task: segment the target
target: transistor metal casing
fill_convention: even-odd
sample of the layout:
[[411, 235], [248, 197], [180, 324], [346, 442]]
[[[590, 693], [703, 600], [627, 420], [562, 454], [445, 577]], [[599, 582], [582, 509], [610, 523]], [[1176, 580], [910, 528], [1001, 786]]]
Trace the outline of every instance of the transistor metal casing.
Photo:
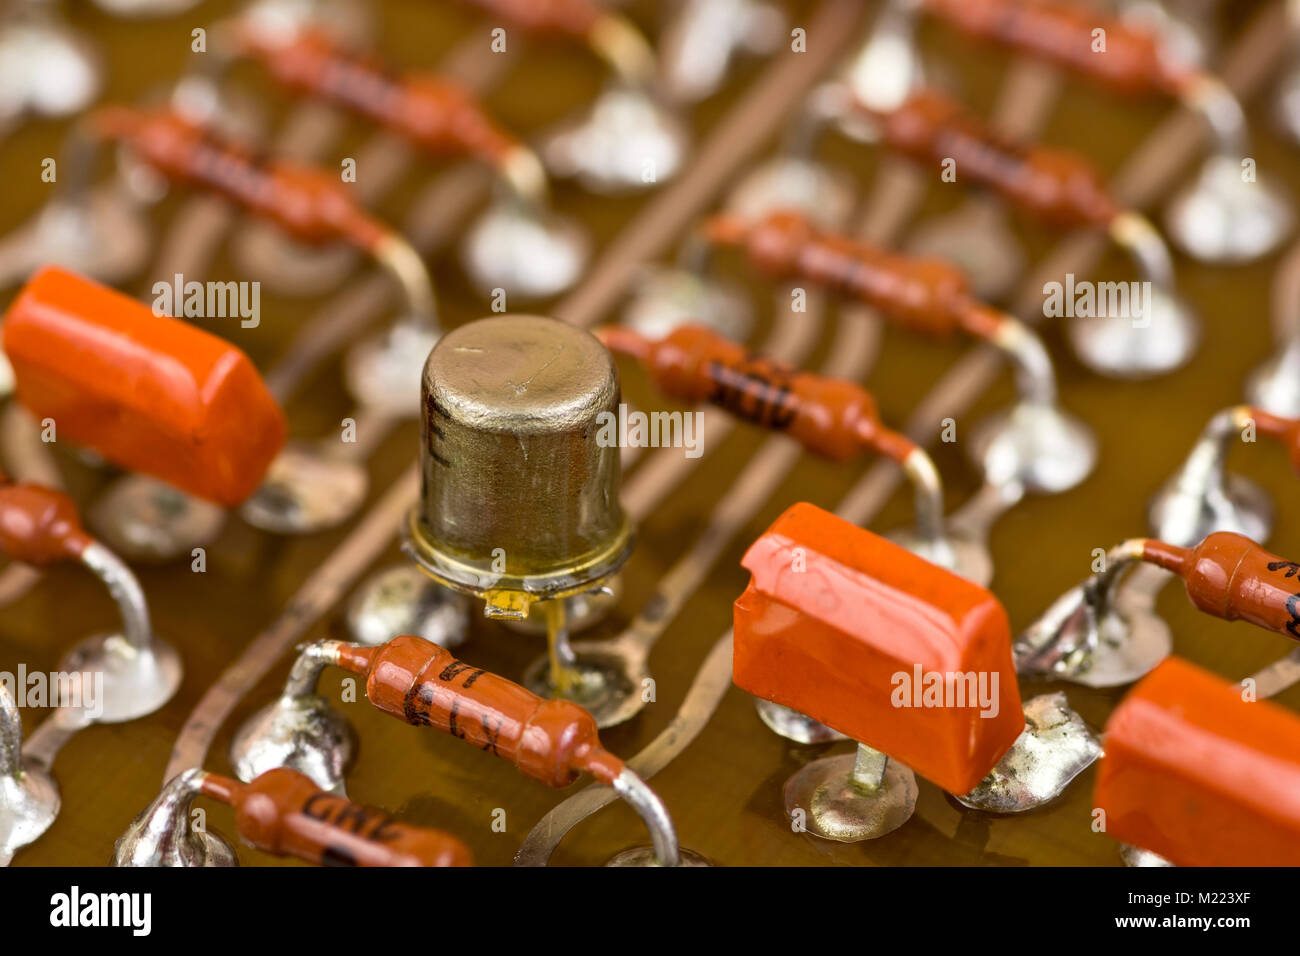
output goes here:
[[617, 370], [607, 350], [590, 333], [553, 319], [527, 315], [505, 315], [477, 320], [446, 335], [429, 354], [422, 380], [421, 496], [407, 526], [407, 550], [427, 573], [452, 588], [486, 598], [489, 616], [523, 617], [530, 602], [575, 594], [594, 586], [621, 567], [632, 547], [632, 530], [619, 502], [619, 447], [599, 440], [607, 415], [617, 416], [620, 392]]

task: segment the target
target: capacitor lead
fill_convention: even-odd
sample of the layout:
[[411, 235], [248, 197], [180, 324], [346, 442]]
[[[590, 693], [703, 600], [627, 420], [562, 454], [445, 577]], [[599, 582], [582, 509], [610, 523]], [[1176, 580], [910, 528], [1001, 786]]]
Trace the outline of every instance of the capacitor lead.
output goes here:
[[1287, 450], [1293, 469], [1300, 473], [1300, 419], [1282, 417], [1249, 405], [1239, 405], [1221, 411], [1210, 419], [1184, 463], [1168, 480], [1152, 500], [1148, 512], [1150, 526], [1155, 536], [1172, 544], [1192, 546], [1214, 531], [1232, 531], [1258, 541], [1266, 540], [1271, 529], [1273, 514], [1272, 504], [1264, 490], [1239, 475], [1225, 473], [1225, 462], [1234, 440], [1253, 443], [1259, 436], [1281, 442]]
[[1127, 573], [1142, 562], [1173, 573], [1184, 582], [1189, 601], [1200, 611], [1227, 620], [1241, 620], [1300, 641], [1300, 585], [1296, 579], [1300, 565], [1273, 555], [1243, 535], [1221, 531], [1210, 534], [1194, 547], [1183, 547], [1155, 539], [1135, 537], [1107, 551], [1103, 569], [1061, 597], [1016, 640], [1015, 651], [1019, 673], [1043, 675], [1096, 687], [1121, 686], [1146, 674], [1170, 653], [1172, 642], [1167, 624], [1151, 607], [1127, 601], [1121, 585]]
[[908, 437], [881, 424], [873, 396], [854, 382], [820, 377], [753, 354], [701, 325], [684, 325], [658, 341], [649, 340], [628, 328], [609, 327], [598, 330], [596, 334], [611, 351], [634, 358], [663, 392], [689, 402], [709, 402], [748, 422], [788, 435], [813, 452], [836, 461], [850, 461], [869, 449], [894, 460], [902, 467], [915, 491], [915, 530], [894, 538], [925, 558], [985, 585], [993, 573], [991, 558], [983, 545], [952, 535], [945, 527], [941, 476], [928, 454]]
[[587, 241], [576, 225], [549, 212], [547, 175], [533, 149], [501, 128], [467, 90], [451, 80], [433, 73], [403, 73], [350, 49], [325, 30], [308, 26], [294, 30], [270, 27], [256, 18], [240, 17], [214, 29], [217, 51], [204, 58], [202, 82], [216, 91], [222, 71], [238, 57], [254, 58], [283, 86], [347, 110], [380, 125], [434, 156], [467, 155], [482, 161], [495, 171], [506, 191], [469, 229], [463, 247], [468, 272], [482, 290], [504, 289], [510, 294], [532, 299], [552, 296], [573, 284], [587, 258]]
[[1031, 330], [1015, 318], [974, 300], [968, 292], [968, 281], [960, 269], [938, 259], [898, 255], [840, 234], [819, 231], [802, 216], [780, 211], [750, 224], [730, 215], [716, 216], [705, 224], [704, 233], [712, 242], [742, 248], [755, 269], [772, 278], [805, 280], [878, 309], [882, 315], [905, 328], [942, 338], [959, 332], [989, 343], [1001, 351], [1014, 366], [1019, 399], [1012, 408], [979, 427], [970, 448], [991, 484], [1017, 484], [1034, 491], [1053, 494], [1074, 487], [1090, 473], [1096, 458], [1095, 442], [1083, 424], [1064, 412], [1058, 405], [1054, 370], [1048, 353]]
[[[658, 67], [653, 49], [639, 29], [624, 15], [590, 0], [563, 0], [538, 5], [530, 0], [470, 0], [499, 19], [534, 34], [582, 42], [611, 67], [612, 82], [583, 115], [565, 123], [547, 138], [542, 150], [548, 166], [555, 175], [576, 177], [594, 192], [619, 193], [644, 190], [673, 177], [679, 169], [686, 152], [688, 134], [684, 123], [659, 97], [654, 88]], [[644, 175], [647, 168], [654, 170], [654, 177]]]
[[204, 770], [188, 770], [172, 779], [115, 843], [114, 866], [234, 866], [238, 861], [234, 851], [218, 834], [191, 826], [193, 800], [201, 794], [234, 808], [237, 831], [247, 845], [275, 856], [292, 857], [323, 866], [390, 867], [400, 866], [449, 867], [472, 865], [469, 850], [457, 839], [439, 831], [398, 822], [383, 811], [351, 803], [339, 796], [319, 790], [306, 776], [286, 768], [272, 769], [245, 784]]
[[334, 641], [320, 641], [302, 648], [283, 693], [276, 701], [256, 713], [239, 729], [231, 743], [231, 761], [241, 779], [252, 779], [275, 766], [288, 766], [312, 775], [318, 785], [337, 790], [352, 750], [344, 719], [315, 691], [321, 670], [335, 665], [365, 678], [366, 696], [375, 707], [411, 725], [432, 727], [510, 762], [521, 772], [552, 787], [565, 787], [585, 772], [608, 785], [641, 816], [652, 836], [653, 852], [630, 850], [618, 855], [610, 865], [699, 865], [699, 856], [679, 849], [675, 830], [666, 808], [640, 777], [600, 744], [595, 718], [573, 701], [543, 698], [506, 679], [455, 659], [448, 651], [424, 639], [406, 634], [376, 648]]
[[[1290, 231], [1294, 221], [1288, 197], [1272, 179], [1243, 177], [1242, 160], [1251, 155], [1245, 112], [1230, 89], [1219, 79], [1178, 55], [1154, 33], [1106, 17], [1099, 12], [1076, 4], [1032, 0], [919, 0], [919, 7], [968, 35], [1044, 59], [1125, 95], [1170, 95], [1203, 118], [1216, 143], [1196, 179], [1176, 196], [1169, 207], [1166, 220], [1168, 233], [1192, 256], [1209, 262], [1245, 262], [1271, 253]], [[1105, 36], [1105, 50], [1094, 49], [1097, 30]]]

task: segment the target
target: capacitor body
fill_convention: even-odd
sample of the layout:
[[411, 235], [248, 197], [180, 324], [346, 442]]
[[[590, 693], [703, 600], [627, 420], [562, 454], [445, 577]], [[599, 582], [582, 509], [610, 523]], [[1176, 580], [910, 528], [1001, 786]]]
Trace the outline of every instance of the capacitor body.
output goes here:
[[1006, 613], [992, 593], [890, 542], [805, 502], [789, 508], [750, 548], [742, 562], [752, 575], [748, 588], [735, 603], [733, 680], [743, 690], [800, 712], [897, 759], [952, 793], [965, 794], [981, 781], [1016, 740], [1024, 726]]
[[517, 591], [539, 601], [586, 589], [618, 570], [630, 552], [633, 532], [619, 502], [620, 456], [617, 424], [620, 393], [617, 372], [608, 352], [591, 334], [562, 322], [536, 316], [505, 315], [472, 322], [444, 336], [429, 354], [422, 382], [421, 498], [408, 524], [407, 552], [430, 574], [447, 585], [480, 596], [490, 591]]
[[1300, 866], [1300, 717], [1267, 701], [1244, 701], [1240, 687], [1179, 659], [1169, 657], [1127, 695], [1107, 722], [1093, 806], [1103, 809], [1108, 836], [1155, 853], [1181, 866]]
[[282, 412], [247, 356], [234, 346], [183, 321], [154, 313], [147, 305], [61, 269], [51, 266], [36, 273], [7, 311], [4, 322], [4, 348], [14, 370], [18, 398], [37, 419], [52, 419], [59, 439], [90, 447], [123, 468], [152, 475], [189, 493], [231, 507], [255, 491], [271, 461], [284, 443], [288, 429]]

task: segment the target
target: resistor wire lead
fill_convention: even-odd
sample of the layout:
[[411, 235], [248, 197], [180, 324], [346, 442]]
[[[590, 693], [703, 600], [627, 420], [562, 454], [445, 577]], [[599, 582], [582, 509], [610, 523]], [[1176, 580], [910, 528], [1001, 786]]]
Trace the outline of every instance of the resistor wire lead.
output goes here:
[[510, 680], [460, 661], [448, 651], [431, 642], [412, 635], [402, 635], [377, 648], [335, 641], [322, 641], [311, 654], [317, 663], [327, 661], [366, 678], [366, 696], [375, 707], [410, 724], [433, 727], [506, 760], [528, 776], [554, 787], [566, 786], [584, 771], [614, 789], [641, 817], [651, 835], [657, 863], [675, 867], [681, 860], [675, 828], [661, 800], [632, 769], [601, 745], [595, 720], [583, 707], [561, 698], [544, 699]]
[[493, 167], [519, 199], [539, 208], [547, 205], [547, 179], [542, 164], [531, 148], [499, 126], [470, 92], [453, 80], [433, 73], [401, 73], [374, 59], [354, 53], [321, 29], [301, 28], [286, 36], [239, 18], [218, 34], [229, 47], [228, 57], [243, 56], [257, 60], [282, 86], [315, 97], [377, 123], [434, 155], [461, 153], [475, 157]]
[[176, 113], [167, 109], [146, 111], [116, 106], [102, 108], [90, 117], [87, 128], [95, 139], [122, 142], [169, 180], [209, 190], [280, 226], [299, 240], [315, 244], [343, 241], [376, 258], [393, 276], [404, 293], [410, 315], [436, 328], [436, 307], [432, 281], [418, 253], [405, 238], [363, 210], [335, 177], [315, 168], [262, 157], [239, 143], [220, 140]]
[[929, 455], [907, 436], [889, 428], [880, 421], [875, 400], [867, 390], [852, 382], [818, 376], [748, 352], [745, 348], [701, 325], [682, 325], [660, 341], [653, 341], [628, 328], [614, 326], [598, 329], [595, 334], [613, 351], [635, 359], [666, 394], [691, 402], [708, 401], [749, 422], [789, 435], [811, 451], [836, 461], [849, 461], [868, 449], [900, 463], [915, 488], [916, 525], [922, 539], [933, 544], [945, 541], [942, 483]]
[[753, 223], [726, 213], [705, 221], [701, 235], [714, 244], [742, 248], [754, 267], [771, 279], [803, 279], [869, 305], [903, 328], [940, 338], [960, 332], [989, 343], [1002, 351], [1015, 369], [1018, 393], [1023, 400], [1048, 406], [1056, 402], [1055, 374], [1048, 354], [1035, 334], [1020, 320], [973, 298], [969, 291], [969, 280], [960, 268], [944, 260], [931, 257], [898, 255], [867, 242], [838, 233], [820, 231], [806, 218], [792, 211], [776, 211]]

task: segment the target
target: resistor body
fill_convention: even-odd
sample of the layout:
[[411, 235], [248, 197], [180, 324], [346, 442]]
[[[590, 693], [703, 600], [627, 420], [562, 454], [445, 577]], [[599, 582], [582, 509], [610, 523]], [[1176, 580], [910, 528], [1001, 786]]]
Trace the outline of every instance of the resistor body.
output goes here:
[[239, 836], [253, 847], [277, 856], [290, 856], [320, 865], [333, 866], [384, 867], [405, 866], [441, 867], [470, 865], [470, 852], [459, 840], [443, 832], [396, 822], [383, 811], [350, 802], [345, 798], [320, 790], [307, 776], [284, 767], [265, 772], [247, 784], [208, 772], [200, 777], [199, 791], [235, 808]]
[[742, 246], [753, 266], [773, 280], [807, 280], [834, 293], [851, 297], [875, 308], [900, 326], [934, 336], [947, 336], [960, 331], [983, 338], [993, 337], [1000, 315], [972, 300], [968, 278], [959, 267], [937, 258], [899, 255], [841, 234], [820, 232], [805, 218], [794, 212], [778, 211], [750, 224], [728, 215], [715, 216], [705, 224], [705, 236], [716, 244]]
[[81, 526], [75, 504], [69, 496], [59, 491], [30, 483], [0, 485], [0, 550], [14, 560], [37, 566], [78, 558], [91, 540]]
[[[1014, 50], [1034, 55], [1096, 81], [1116, 91], [1131, 95], [1161, 94], [1180, 95], [1193, 73], [1191, 66], [1173, 61], [1163, 52], [1160, 39], [1155, 33], [1132, 27], [1096, 11], [1091, 4], [1080, 5], [1040, 0], [922, 0], [924, 9], [969, 36], [997, 43]], [[1104, 50], [1098, 47], [1104, 35]]]
[[881, 426], [874, 399], [866, 390], [850, 381], [828, 378], [800, 371], [778, 361], [758, 356], [703, 326], [685, 324], [659, 341], [650, 341], [623, 327], [609, 327], [597, 333], [611, 350], [636, 358], [663, 392], [689, 402], [709, 402], [747, 421], [789, 435], [813, 452], [838, 461], [853, 459], [869, 447], [900, 461], [916, 448], [914, 442]]
[[1293, 471], [1300, 474], [1300, 419], [1288, 418], [1274, 414], [1258, 407], [1250, 407], [1247, 411], [1248, 416], [1255, 424], [1258, 433], [1281, 443], [1286, 448]]
[[113, 106], [94, 114], [92, 127], [102, 136], [123, 142], [144, 161], [174, 182], [199, 187], [213, 192], [273, 222], [299, 240], [317, 245], [342, 240], [371, 253], [391, 234], [389, 229], [364, 211], [335, 175], [304, 166], [268, 159], [238, 145], [217, 140], [201, 128], [168, 110], [141, 111]]
[[401, 75], [368, 58], [357, 56], [339, 46], [325, 32], [309, 29], [298, 30], [287, 40], [241, 23], [234, 32], [241, 51], [262, 63], [278, 83], [357, 113], [395, 132], [429, 152], [437, 154], [467, 154], [497, 165], [520, 143], [494, 123], [469, 92], [453, 82], [432, 74]]
[[928, 87], [914, 91], [899, 108], [885, 112], [867, 111], [878, 126], [884, 144], [917, 161], [937, 164], [953, 160], [960, 180], [985, 186], [1053, 228], [1107, 227], [1122, 210], [1088, 160], [1069, 151], [1025, 146], [1008, 140], [942, 93]]
[[595, 719], [579, 705], [563, 699], [543, 699], [514, 682], [457, 660], [450, 652], [422, 638], [404, 634], [377, 648], [340, 644], [338, 666], [366, 677], [366, 694], [374, 706], [410, 724], [434, 727], [510, 762], [526, 775], [555, 787], [567, 786], [584, 770], [608, 784], [623, 770], [623, 762], [600, 747]]
[[1300, 563], [1289, 561], [1269, 552], [1245, 536], [1229, 532], [1214, 532], [1193, 548], [1182, 548], [1157, 541], [1144, 541], [1143, 559], [1174, 572], [1183, 580], [1190, 601], [1201, 611], [1226, 620], [1241, 620], [1300, 641]]

